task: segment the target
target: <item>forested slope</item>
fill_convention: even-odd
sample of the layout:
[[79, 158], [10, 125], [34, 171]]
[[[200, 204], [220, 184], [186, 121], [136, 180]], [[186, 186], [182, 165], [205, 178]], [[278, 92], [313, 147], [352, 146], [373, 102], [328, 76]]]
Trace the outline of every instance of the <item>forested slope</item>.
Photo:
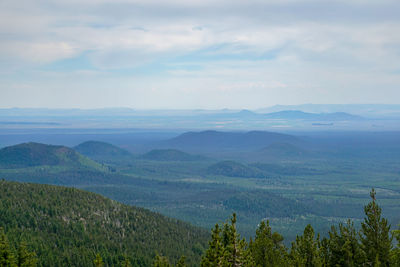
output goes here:
[[200, 257], [205, 248], [208, 236], [205, 231], [180, 221], [167, 218], [159, 214], [148, 211], [144, 209], [127, 206], [95, 194], [72, 188], [44, 185], [10, 182], [2, 180], [0, 184], [0, 226], [4, 229], [13, 247], [23, 241], [29, 243], [29, 249], [35, 252], [38, 257], [38, 266], [92, 266], [94, 257], [98, 252], [107, 266], [119, 266], [125, 259], [129, 259], [133, 266], [149, 266], [157, 252], [168, 257], [175, 262], [184, 254], [189, 264], [194, 265], [200, 261]]

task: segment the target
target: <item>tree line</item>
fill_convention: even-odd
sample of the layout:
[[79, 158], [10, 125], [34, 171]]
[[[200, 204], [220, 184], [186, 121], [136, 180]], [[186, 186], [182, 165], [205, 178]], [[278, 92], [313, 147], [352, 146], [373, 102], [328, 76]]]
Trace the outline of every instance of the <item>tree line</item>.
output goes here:
[[[400, 266], [400, 230], [391, 231], [387, 220], [381, 216], [382, 210], [376, 202], [376, 193], [373, 188], [370, 194], [372, 200], [364, 208], [365, 216], [360, 229], [357, 231], [352, 221], [348, 220], [346, 224], [341, 223], [337, 226], [332, 226], [327, 237], [321, 238], [319, 234], [315, 233], [311, 225], [306, 226], [302, 235], [298, 236], [292, 243], [290, 249], [283, 244], [283, 236], [276, 232], [273, 233], [268, 221], [260, 223], [254, 237], [248, 242], [239, 235], [236, 228], [236, 214], [227, 222], [221, 225], [216, 224], [212, 231], [207, 250], [203, 254], [200, 264], [201, 267], [226, 267], [251, 266], [264, 267], [275, 266], [284, 267], [288, 266], [303, 267], [319, 267], [342, 266], [346, 267], [359, 266], [371, 266], [375, 267]], [[26, 242], [21, 242], [18, 247], [11, 247], [4, 231], [0, 227], [0, 267], [36, 267], [38, 260], [36, 254], [28, 249]], [[157, 254], [153, 261], [153, 267], [180, 267], [189, 266], [183, 255], [173, 266], [167, 257]], [[91, 266], [101, 267], [105, 266], [101, 255], [97, 254]], [[129, 256], [121, 261], [120, 266], [126, 267], [133, 266], [129, 260]], [[393, 239], [397, 239], [397, 246], [393, 245]]]
[[[321, 238], [319, 234], [315, 233], [311, 225], [307, 225], [304, 230], [303, 235], [297, 236], [296, 240], [292, 242], [290, 250], [283, 243], [283, 236], [276, 232], [273, 233], [268, 221], [260, 223], [255, 235], [249, 242], [241, 238], [236, 229], [236, 214], [233, 215], [230, 221], [222, 225], [216, 224], [212, 230], [208, 248], [204, 254], [200, 263], [200, 267], [233, 267], [244, 266], [271, 267], [275, 266], [284, 267], [288, 266], [303, 267], [331, 267], [342, 266], [346, 267], [363, 266], [383, 267], [390, 266], [400, 266], [400, 230], [391, 231], [387, 220], [381, 216], [381, 209], [376, 202], [376, 193], [373, 188], [370, 194], [372, 201], [364, 207], [365, 217], [358, 232], [352, 221], [348, 220], [346, 224], [341, 223], [337, 226], [332, 226], [327, 237]], [[173, 267], [165, 257], [156, 256], [153, 263], [154, 267]], [[393, 238], [397, 239], [397, 246], [393, 247]]]

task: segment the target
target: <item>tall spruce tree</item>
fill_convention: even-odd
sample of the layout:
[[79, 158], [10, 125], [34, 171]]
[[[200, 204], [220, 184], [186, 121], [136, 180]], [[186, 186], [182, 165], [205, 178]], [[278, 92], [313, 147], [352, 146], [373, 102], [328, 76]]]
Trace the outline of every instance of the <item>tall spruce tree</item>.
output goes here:
[[[393, 236], [396, 238], [397, 244], [396, 248], [392, 250], [391, 258], [391, 262], [392, 266], [400, 266], [400, 229], [392, 231], [394, 232], [393, 233]], [[399, 227], [400, 228], [400, 224]]]
[[323, 256], [320, 249], [321, 245], [318, 234], [315, 240], [315, 235], [314, 230], [311, 225], [307, 225], [302, 236], [297, 236], [295, 242], [292, 242], [292, 246], [290, 254], [291, 261], [292, 266], [318, 267], [325, 265], [323, 261]]
[[0, 266], [3, 267], [16, 267], [15, 258], [10, 247], [7, 237], [5, 234], [3, 229], [1, 227], [0, 230]]
[[17, 253], [17, 266], [20, 267], [34, 267], [38, 264], [37, 263], [38, 260], [35, 253], [33, 252], [28, 251], [27, 244], [24, 242], [23, 242], [19, 245]]
[[348, 220], [346, 226], [342, 223], [339, 224], [339, 232], [335, 226], [331, 226], [331, 230], [329, 233], [329, 240], [327, 240], [327, 251], [328, 255], [325, 258], [325, 262], [327, 262], [329, 266], [341, 266], [345, 267], [360, 266], [365, 262], [365, 255], [362, 249], [358, 240], [358, 235], [352, 221]]
[[370, 193], [372, 201], [364, 207], [365, 214], [366, 216], [361, 224], [360, 238], [361, 240], [361, 246], [366, 256], [368, 266], [375, 266], [377, 265], [387, 267], [385, 266], [390, 266], [390, 252], [392, 248], [392, 237], [390, 237], [390, 225], [388, 225], [388, 221], [384, 218], [381, 217], [381, 208], [377, 205], [376, 200], [376, 193], [373, 188]]
[[178, 261], [176, 265], [176, 267], [187, 267], [188, 265], [186, 263], [186, 258], [185, 256], [181, 256], [181, 257]]
[[170, 265], [168, 258], [164, 256], [160, 256], [159, 254], [156, 254], [153, 264], [153, 267], [171, 267], [171, 263]]
[[96, 257], [93, 262], [96, 267], [103, 267], [104, 265], [103, 259], [102, 258], [100, 254], [98, 254], [100, 253], [96, 254]]
[[221, 230], [218, 224], [216, 224], [211, 233], [211, 239], [209, 242], [209, 246], [203, 257], [201, 262], [201, 266], [221, 266], [221, 264], [223, 253], [223, 246], [221, 238]]
[[276, 232], [272, 233], [271, 226], [270, 228], [268, 220], [266, 224], [263, 220], [256, 231], [256, 235], [254, 241], [250, 241], [249, 247], [256, 266], [268, 267], [279, 266], [288, 266], [288, 256], [287, 251], [285, 247], [282, 242], [283, 238], [280, 234]]
[[202, 267], [209, 266], [234, 267], [241, 266], [255, 266], [251, 256], [250, 250], [247, 249], [247, 244], [245, 240], [240, 238], [240, 236], [237, 232], [236, 227], [236, 214], [234, 213], [231, 219], [230, 223], [225, 223], [222, 232], [217, 224], [212, 231], [212, 238], [209, 243], [209, 247], [206, 252], [202, 260], [201, 265]]

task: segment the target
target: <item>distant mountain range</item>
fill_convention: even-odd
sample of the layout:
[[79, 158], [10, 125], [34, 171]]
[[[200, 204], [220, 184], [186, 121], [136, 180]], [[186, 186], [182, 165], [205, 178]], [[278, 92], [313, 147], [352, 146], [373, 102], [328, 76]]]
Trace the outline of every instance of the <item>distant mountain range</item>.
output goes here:
[[335, 129], [350, 130], [373, 129], [385, 127], [389, 130], [400, 130], [399, 122], [400, 118], [400, 105], [301, 105], [297, 106], [277, 106], [255, 110], [235, 110], [231, 109], [211, 110], [138, 110], [126, 108], [116, 108], [85, 110], [73, 109], [0, 109], [0, 128], [20, 128], [24, 127], [37, 128], [45, 127], [52, 128], [122, 128], [151, 129], [216, 129], [239, 130], [306, 129], [319, 129], [328, 126]]
[[264, 114], [264, 118], [275, 119], [300, 120], [326, 121], [336, 121], [357, 120], [361, 120], [365, 119], [365, 118], [347, 113], [343, 112], [327, 113], [307, 113], [302, 111], [294, 110], [285, 110], [287, 111], [283, 111], [277, 112]]

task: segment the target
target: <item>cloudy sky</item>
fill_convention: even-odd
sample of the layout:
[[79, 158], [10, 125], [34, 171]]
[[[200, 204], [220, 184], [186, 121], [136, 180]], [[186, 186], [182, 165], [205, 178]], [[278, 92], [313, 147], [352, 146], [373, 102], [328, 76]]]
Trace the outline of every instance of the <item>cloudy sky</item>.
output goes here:
[[128, 107], [141, 109], [162, 108], [184, 109], [189, 108], [258, 108], [279, 104], [326, 103], [400, 103], [400, 0], [339, 0], [335, 1], [289, 0], [128, 0], [1, 0], [0, 5], [0, 108], [15, 107], [81, 108]]

